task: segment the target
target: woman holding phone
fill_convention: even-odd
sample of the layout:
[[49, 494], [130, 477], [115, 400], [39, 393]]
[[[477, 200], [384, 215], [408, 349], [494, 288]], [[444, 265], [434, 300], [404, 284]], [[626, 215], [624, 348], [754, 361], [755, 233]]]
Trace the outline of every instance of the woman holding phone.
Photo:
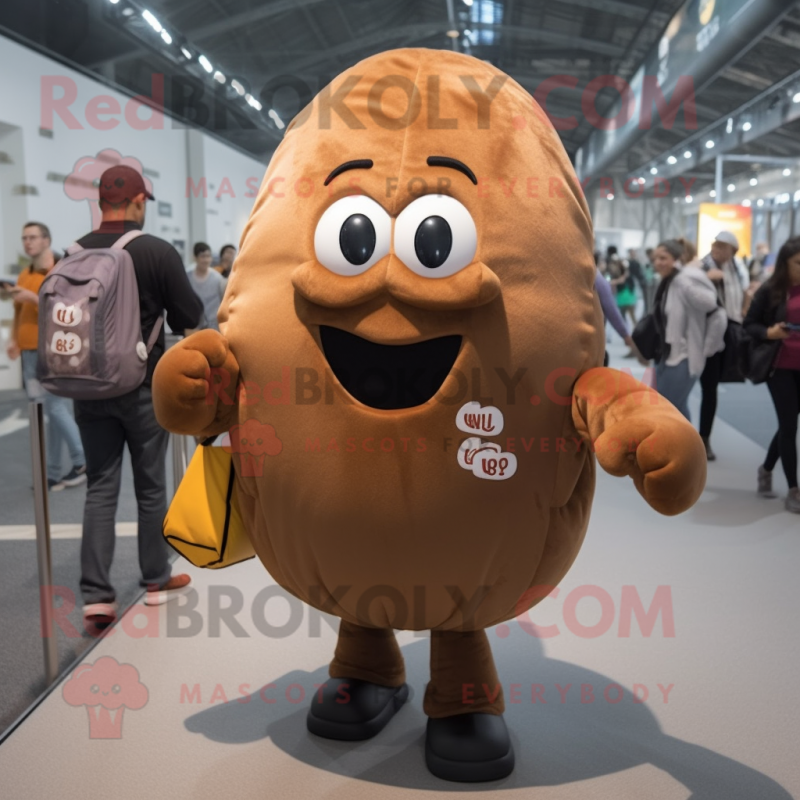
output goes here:
[[769, 497], [775, 496], [772, 490], [772, 471], [780, 457], [789, 488], [785, 503], [786, 510], [800, 514], [800, 492], [798, 488], [796, 439], [800, 406], [800, 236], [787, 240], [779, 252], [773, 274], [756, 292], [743, 323], [745, 330], [756, 342], [779, 341], [767, 384], [777, 413], [779, 428], [769, 448], [765, 462], [758, 469], [758, 494]]

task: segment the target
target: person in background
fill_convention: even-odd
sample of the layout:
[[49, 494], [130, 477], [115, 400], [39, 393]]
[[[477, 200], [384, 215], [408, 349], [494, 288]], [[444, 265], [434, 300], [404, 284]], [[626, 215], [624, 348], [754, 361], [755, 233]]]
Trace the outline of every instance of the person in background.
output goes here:
[[634, 248], [628, 249], [628, 268], [631, 276], [641, 292], [643, 299], [645, 294], [645, 279], [644, 270], [638, 256], [638, 251]]
[[772, 471], [780, 458], [789, 488], [784, 507], [792, 513], [800, 513], [800, 491], [798, 487], [796, 438], [800, 411], [800, 236], [787, 241], [779, 252], [773, 274], [756, 292], [743, 324], [746, 331], [755, 341], [776, 340], [781, 341], [767, 383], [778, 418], [779, 428], [769, 447], [765, 461], [758, 469], [758, 494], [765, 497], [775, 497], [772, 487]]
[[[642, 365], [646, 366], [649, 362], [640, 355], [632, 339], [626, 323], [617, 306], [609, 283], [598, 268], [595, 275], [595, 289], [598, 295], [604, 315], [605, 321], [609, 323], [637, 357]], [[605, 353], [604, 365], [608, 366], [608, 352]]]
[[717, 311], [717, 296], [713, 285], [701, 269], [693, 266], [682, 267], [681, 262], [684, 252], [685, 243], [673, 239], [660, 243], [653, 253], [653, 266], [661, 278], [655, 300], [654, 313], [662, 344], [662, 351], [656, 367], [656, 389], [690, 420], [687, 400], [692, 388], [703, 371], [708, 356], [721, 350], [724, 345], [724, 334], [727, 321], [722, 310]]
[[768, 243], [763, 241], [756, 244], [754, 255], [747, 266], [751, 282], [763, 283], [766, 278], [765, 274], [766, 261], [770, 253], [770, 248]]
[[213, 268], [226, 279], [229, 277], [236, 254], [236, 247], [230, 243], [222, 247], [220, 251], [219, 263]]
[[[138, 512], [138, 552], [146, 605], [158, 605], [181, 593], [190, 582], [189, 575], [171, 575], [169, 552], [161, 531], [167, 509], [166, 454], [169, 434], [157, 424], [153, 407], [151, 384], [153, 372], [166, 347], [163, 326], [149, 355], [144, 383], [135, 390], [113, 399], [75, 401], [76, 416], [87, 457], [88, 486], [83, 522], [80, 589], [84, 600], [83, 619], [98, 626], [111, 623], [117, 616], [116, 594], [109, 578], [115, 543], [115, 516], [120, 488], [124, 447], [129, 448]], [[132, 258], [138, 287], [142, 336], [146, 342], [166, 308], [168, 325], [176, 334], [197, 326], [202, 318], [202, 303], [192, 290], [181, 257], [171, 244], [147, 233], [131, 241], [125, 248]], [[119, 165], [107, 169], [100, 178], [98, 199], [103, 218], [100, 227], [77, 241], [84, 248], [109, 248], [124, 234], [144, 227], [146, 199], [153, 200], [140, 173], [130, 167]]]
[[[606, 266], [606, 273], [610, 278], [610, 285], [614, 287], [617, 304], [624, 319], [626, 314], [631, 317], [632, 324], [636, 324], [635, 306], [636, 302], [635, 285], [634, 280], [629, 270], [628, 262], [620, 258], [616, 246], [610, 246], [607, 253]], [[635, 354], [629, 352], [628, 357]]]
[[203, 304], [204, 310], [204, 316], [198, 329], [209, 329], [219, 330], [217, 316], [220, 304], [225, 291], [226, 281], [219, 272], [211, 269], [212, 251], [208, 244], [199, 241], [194, 246], [195, 269], [188, 273], [189, 282], [193, 290]]
[[[46, 448], [47, 452], [47, 483], [49, 491], [58, 491], [79, 485], [86, 481], [86, 461], [78, 428], [73, 415], [72, 400], [51, 394], [42, 387], [37, 378], [39, 290], [47, 274], [55, 265], [57, 258], [51, 248], [51, 235], [47, 226], [37, 222], [29, 222], [23, 227], [22, 240], [26, 254], [31, 260], [30, 266], [20, 274], [16, 286], [8, 290], [14, 297], [14, 314], [11, 337], [7, 350], [10, 360], [21, 356], [23, 379], [26, 392], [31, 401], [43, 402], [47, 418]], [[62, 459], [64, 444], [66, 444], [72, 466], [65, 476], [62, 472]]]
[[643, 266], [644, 282], [645, 280], [644, 299], [645, 313], [649, 313], [652, 309], [654, 304], [654, 299], [658, 284], [658, 277], [655, 272], [652, 262], [654, 252], [654, 248], [647, 248], [645, 252], [646, 256], [646, 262]]
[[[711, 252], [702, 259], [702, 268], [708, 277], [715, 285], [719, 300], [729, 319], [742, 324], [749, 279], [746, 269], [734, 258], [739, 249], [739, 243], [735, 235], [728, 231], [722, 231], [716, 237], [711, 246]], [[710, 438], [717, 407], [718, 386], [723, 366], [723, 352], [721, 351], [709, 358], [701, 378], [702, 396], [699, 431], [705, 446], [708, 460], [715, 460], [716, 456], [710, 444]]]

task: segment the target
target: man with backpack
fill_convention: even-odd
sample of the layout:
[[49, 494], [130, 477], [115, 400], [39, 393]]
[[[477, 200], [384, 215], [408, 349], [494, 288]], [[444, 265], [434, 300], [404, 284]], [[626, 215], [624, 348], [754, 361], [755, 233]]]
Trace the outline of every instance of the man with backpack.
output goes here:
[[[158, 425], [153, 410], [151, 386], [152, 373], [164, 350], [163, 313], [166, 308], [168, 326], [177, 333], [198, 326], [203, 314], [203, 305], [192, 290], [179, 254], [170, 244], [154, 236], [142, 233], [146, 200], [153, 200], [140, 173], [127, 166], [114, 166], [102, 173], [98, 194], [103, 219], [99, 228], [80, 239], [68, 252], [74, 266], [66, 258], [61, 271], [63, 287], [53, 289], [54, 297], [68, 290], [64, 275], [79, 276], [68, 285], [73, 288], [96, 285], [85, 300], [63, 301], [55, 317], [66, 314], [65, 328], [52, 336], [53, 350], [70, 350], [70, 324], [79, 330], [82, 315], [95, 319], [94, 331], [105, 312], [115, 333], [96, 342], [87, 338], [75, 350], [97, 351], [92, 374], [80, 376], [81, 355], [78, 351], [64, 363], [74, 360], [73, 374], [64, 365], [59, 379], [75, 399], [75, 412], [85, 451], [88, 480], [81, 553], [81, 589], [84, 601], [84, 619], [99, 625], [116, 619], [117, 606], [109, 575], [115, 543], [115, 515], [119, 495], [124, 445], [129, 448], [138, 508], [138, 548], [143, 587], [147, 587], [145, 604], [153, 605], [165, 602], [189, 584], [189, 575], [173, 575], [161, 529], [167, 508], [165, 465], [168, 433]], [[139, 306], [132, 313], [137, 338], [122, 352], [115, 352], [133, 302]], [[136, 279], [126, 287], [121, 282], [129, 273], [129, 255]], [[123, 395], [106, 385], [114, 384], [128, 389]], [[48, 359], [56, 359], [60, 353], [48, 353]], [[49, 305], [43, 314], [49, 319]], [[88, 388], [78, 384], [81, 377]]]

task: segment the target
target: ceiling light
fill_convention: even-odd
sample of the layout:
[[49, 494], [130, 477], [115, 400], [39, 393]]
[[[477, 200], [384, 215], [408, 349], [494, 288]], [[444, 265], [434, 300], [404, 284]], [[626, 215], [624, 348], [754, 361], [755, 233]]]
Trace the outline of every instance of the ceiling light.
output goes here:
[[652, 167], [650, 170], [650, 172], [653, 176], [654, 175], [658, 174], [658, 170], [656, 167]]
[[684, 158], [689, 159], [692, 157], [692, 152], [689, 150], [688, 150], [684, 152]]
[[224, 84], [226, 81], [226, 76], [218, 70], [214, 72], [214, 79], [220, 83], [220, 84]]
[[742, 126], [742, 130], [745, 132], [751, 131], [752, 127], [752, 123], [748, 121], [749, 122], [745, 122]]
[[764, 204], [764, 200], [763, 199], [759, 199], [757, 202], [757, 206], [761, 208]]
[[449, 38], [455, 39], [459, 37], [460, 35], [459, 31], [457, 30], [452, 29], [447, 31], [446, 34]]
[[285, 128], [285, 124], [274, 109], [270, 109], [268, 115], [275, 123], [277, 127], [281, 130]]
[[732, 132], [733, 128], [733, 118], [729, 118], [727, 122], [726, 129], [726, 133], [730, 134]]
[[185, 58], [186, 58], [191, 61], [192, 56], [191, 52], [185, 47], [181, 47], [181, 51]]
[[608, 200], [613, 200], [614, 198], [614, 194], [610, 193], [606, 195]]
[[466, 4], [469, 8], [470, 7], [473, 5], [473, 0], [464, 0], [465, 6]]
[[245, 95], [245, 90], [243, 85], [236, 79], [231, 79], [231, 87], [241, 96]]
[[754, 177], [755, 178], [751, 178], [749, 182], [751, 184], [749, 185], [754, 187], [754, 186], [758, 185], [758, 179]]
[[746, 199], [742, 201], [742, 205], [745, 207], [751, 207], [751, 203], [750, 199]]
[[800, 190], [799, 190], [795, 192], [794, 196], [794, 200], [796, 201], [800, 201]]
[[262, 107], [261, 103], [250, 94], [249, 93], [245, 95], [246, 102], [253, 108], [258, 111], [262, 111]]
[[144, 10], [142, 13], [143, 18], [146, 20], [157, 33], [161, 32], [163, 26], [161, 24], [153, 14], [153, 13], [148, 10]]
[[112, 4], [116, 4], [120, 1], [118, 0], [110, 0], [110, 3]]
[[686, 202], [688, 203], [692, 203], [693, 201], [693, 197], [690, 195], [686, 197]]
[[638, 178], [638, 182], [640, 185], [644, 185], [646, 181], [644, 177], [640, 177]]
[[711, 149], [715, 147], [715, 142], [712, 140], [708, 140], [705, 145], [707, 149]]
[[727, 187], [728, 192], [732, 192], [735, 191], [736, 187], [735, 184], [730, 183]]
[[670, 155], [667, 160], [670, 165], [673, 165], [677, 163], [677, 159], [674, 155]]
[[716, 198], [717, 195], [716, 190], [712, 190], [709, 192], [709, 196], [712, 198]]
[[789, 168], [785, 168], [782, 173], [783, 176], [786, 177], [790, 176], [792, 174], [792, 170]]
[[161, 37], [163, 41], [167, 44], [171, 44], [173, 40], [171, 36], [167, 31], [166, 29], [162, 29], [161, 33]]
[[792, 99], [794, 104], [800, 103], [800, 92], [799, 92], [795, 94], [794, 95]]
[[213, 71], [213, 67], [205, 55], [201, 55], [197, 58], [199, 62], [206, 72], [210, 73]]
[[127, 17], [131, 16], [135, 13], [133, 8], [129, 7], [127, 7], [122, 10], [122, 14]]

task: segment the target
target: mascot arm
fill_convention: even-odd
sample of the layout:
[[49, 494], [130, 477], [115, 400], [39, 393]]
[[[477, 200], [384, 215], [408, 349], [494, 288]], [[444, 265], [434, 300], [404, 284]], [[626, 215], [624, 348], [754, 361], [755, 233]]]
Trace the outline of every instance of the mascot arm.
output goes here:
[[153, 399], [155, 414], [160, 425], [171, 432], [205, 438], [226, 432], [237, 422], [239, 366], [229, 348], [227, 340], [216, 330], [203, 330], [191, 335], [168, 350], [158, 363], [153, 376]]
[[573, 421], [580, 435], [594, 443], [594, 448], [598, 461], [604, 470], [615, 476], [630, 476], [639, 492], [652, 508], [665, 515], [679, 514], [691, 507], [697, 501], [705, 486], [707, 463], [705, 449], [697, 432], [679, 411], [657, 392], [626, 374], [613, 369], [600, 367], [591, 369], [579, 377], [573, 391]]

